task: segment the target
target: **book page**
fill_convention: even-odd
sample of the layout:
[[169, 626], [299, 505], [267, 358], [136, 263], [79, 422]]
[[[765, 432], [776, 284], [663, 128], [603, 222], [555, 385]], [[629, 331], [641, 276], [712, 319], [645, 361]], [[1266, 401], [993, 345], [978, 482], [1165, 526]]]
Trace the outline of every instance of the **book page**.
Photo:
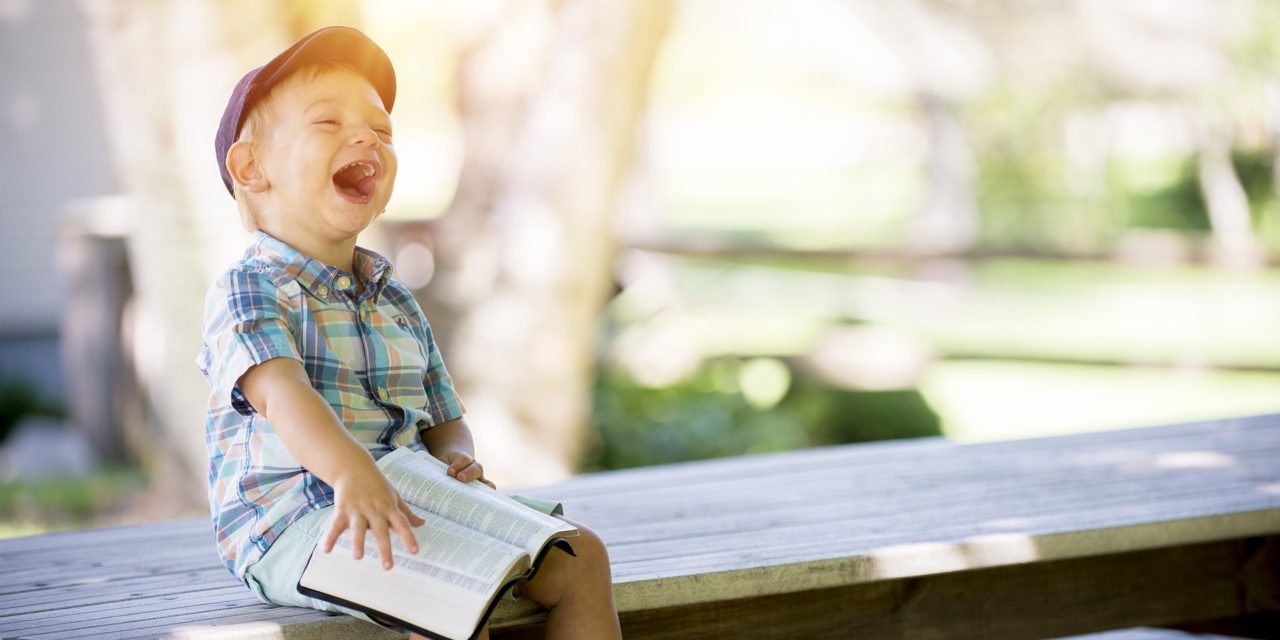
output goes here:
[[408, 503], [523, 549], [532, 558], [549, 539], [558, 535], [564, 537], [577, 535], [577, 530], [567, 523], [529, 508], [477, 481], [463, 483], [447, 475], [447, 465], [425, 451], [402, 447], [380, 458], [379, 467]]
[[[418, 554], [410, 554], [401, 537], [391, 532], [391, 539], [394, 568], [423, 575], [477, 594], [486, 595], [507, 578], [513, 565], [526, 556], [522, 549], [485, 535], [418, 508], [410, 507], [414, 513], [426, 520], [426, 524], [412, 529], [419, 546]], [[353, 540], [348, 528], [335, 543], [333, 553], [341, 552], [352, 556]], [[377, 559], [379, 555], [371, 533], [365, 535], [364, 556]]]
[[399, 536], [392, 535], [393, 569], [384, 570], [371, 534], [366, 534], [363, 559], [353, 558], [353, 541], [350, 529], [342, 533], [330, 554], [316, 548], [300, 582], [302, 586], [369, 607], [447, 636], [466, 638], [476, 626], [494, 592], [511, 576], [529, 568], [529, 558], [521, 549], [492, 538], [420, 509], [413, 510], [428, 523], [413, 530], [419, 544], [419, 553], [410, 555]]

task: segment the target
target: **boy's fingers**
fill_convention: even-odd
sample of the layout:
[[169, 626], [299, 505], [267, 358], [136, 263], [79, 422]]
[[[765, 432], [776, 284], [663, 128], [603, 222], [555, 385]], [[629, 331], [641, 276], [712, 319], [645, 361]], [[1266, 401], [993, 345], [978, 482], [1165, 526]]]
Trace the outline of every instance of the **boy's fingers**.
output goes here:
[[364, 542], [367, 525], [363, 518], [357, 517], [352, 527], [352, 534], [354, 546], [353, 555], [354, 559], [361, 559], [363, 556]]
[[456, 473], [456, 478], [463, 482], [469, 482], [483, 476], [483, 470], [479, 462], [471, 460], [469, 464], [465, 466]]
[[336, 541], [340, 535], [347, 527], [346, 519], [334, 517], [331, 522], [330, 528], [325, 538], [324, 543], [323, 550], [326, 554], [331, 551]]
[[386, 524], [380, 520], [376, 520], [371, 527], [375, 543], [383, 569], [389, 569], [393, 566], [392, 555], [392, 551], [389, 534]]
[[473, 458], [467, 454], [462, 452], [456, 452], [451, 455], [449, 464], [448, 475], [456, 477], [465, 469], [474, 462]]
[[401, 538], [410, 554], [418, 554], [418, 544], [415, 536], [410, 526], [408, 519], [401, 514], [397, 513], [390, 519], [391, 525], [394, 530]]
[[407, 503], [400, 497], [398, 497], [398, 505], [401, 513], [403, 513], [411, 527], [418, 527], [425, 524], [426, 520], [411, 510]]

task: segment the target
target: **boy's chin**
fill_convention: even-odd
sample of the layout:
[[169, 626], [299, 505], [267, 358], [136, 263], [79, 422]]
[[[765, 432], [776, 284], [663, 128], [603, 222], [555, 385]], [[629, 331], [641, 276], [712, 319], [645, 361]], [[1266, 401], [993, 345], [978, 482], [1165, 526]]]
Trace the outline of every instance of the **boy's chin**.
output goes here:
[[345, 231], [353, 234], [362, 231], [376, 219], [381, 212], [383, 208], [375, 198], [371, 197], [360, 201], [353, 201], [348, 198], [335, 198], [330, 208], [330, 220]]

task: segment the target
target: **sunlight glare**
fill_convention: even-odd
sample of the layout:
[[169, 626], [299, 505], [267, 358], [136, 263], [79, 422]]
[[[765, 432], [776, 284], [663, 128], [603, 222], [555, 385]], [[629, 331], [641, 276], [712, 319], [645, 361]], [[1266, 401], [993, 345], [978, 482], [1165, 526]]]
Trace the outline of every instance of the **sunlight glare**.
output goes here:
[[1213, 451], [1182, 451], [1157, 454], [1154, 459], [1154, 466], [1158, 468], [1177, 469], [1204, 469], [1225, 467], [1233, 464], [1237, 461], [1233, 456]]
[[173, 630], [169, 636], [178, 640], [237, 640], [250, 638], [254, 640], [275, 640], [284, 638], [283, 629], [278, 623], [266, 622], [245, 623], [213, 626], [194, 626], [180, 627]]

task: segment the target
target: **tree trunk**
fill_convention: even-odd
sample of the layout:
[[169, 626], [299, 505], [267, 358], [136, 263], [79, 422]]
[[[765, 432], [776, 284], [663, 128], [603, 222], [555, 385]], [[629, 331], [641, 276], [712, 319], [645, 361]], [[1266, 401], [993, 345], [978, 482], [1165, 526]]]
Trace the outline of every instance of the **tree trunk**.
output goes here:
[[[455, 200], [446, 216], [425, 226], [435, 261], [434, 278], [419, 293], [468, 412], [480, 457], [500, 484], [546, 482], [572, 473], [588, 418], [598, 320], [612, 288], [612, 267], [616, 250], [612, 216], [622, 180], [630, 163], [651, 72], [670, 17], [671, 2], [644, 0], [567, 0], [552, 8], [539, 3], [512, 3], [486, 39], [462, 57], [459, 75], [459, 107], [465, 131], [466, 156]], [[397, 239], [402, 245], [415, 235], [406, 232]]]
[[1197, 165], [1199, 182], [1213, 234], [1213, 261], [1224, 266], [1257, 268], [1263, 264], [1261, 246], [1254, 232], [1247, 196], [1232, 162], [1230, 139], [1226, 134], [1211, 131], [1202, 133]]
[[246, 239], [234, 205], [217, 176], [212, 149], [217, 124], [231, 88], [243, 73], [289, 44], [277, 4], [247, 0], [172, 2], [161, 0], [99, 1], [82, 1], [106, 112], [106, 125], [119, 185], [133, 204], [134, 216], [128, 246], [136, 296], [133, 306], [134, 359], [149, 408], [153, 455], [144, 455], [160, 513], [172, 514], [175, 510], [207, 507], [207, 457], [203, 432], [204, 412], [209, 392], [194, 363], [200, 348], [204, 292], [216, 273], [242, 250]]
[[923, 253], [956, 252], [971, 250], [977, 244], [979, 221], [977, 202], [973, 184], [975, 170], [973, 153], [962, 125], [956, 115], [954, 103], [941, 96], [927, 92], [918, 95], [919, 106], [926, 122], [929, 143], [928, 150], [928, 186], [926, 200], [914, 218], [908, 245], [914, 250]]

